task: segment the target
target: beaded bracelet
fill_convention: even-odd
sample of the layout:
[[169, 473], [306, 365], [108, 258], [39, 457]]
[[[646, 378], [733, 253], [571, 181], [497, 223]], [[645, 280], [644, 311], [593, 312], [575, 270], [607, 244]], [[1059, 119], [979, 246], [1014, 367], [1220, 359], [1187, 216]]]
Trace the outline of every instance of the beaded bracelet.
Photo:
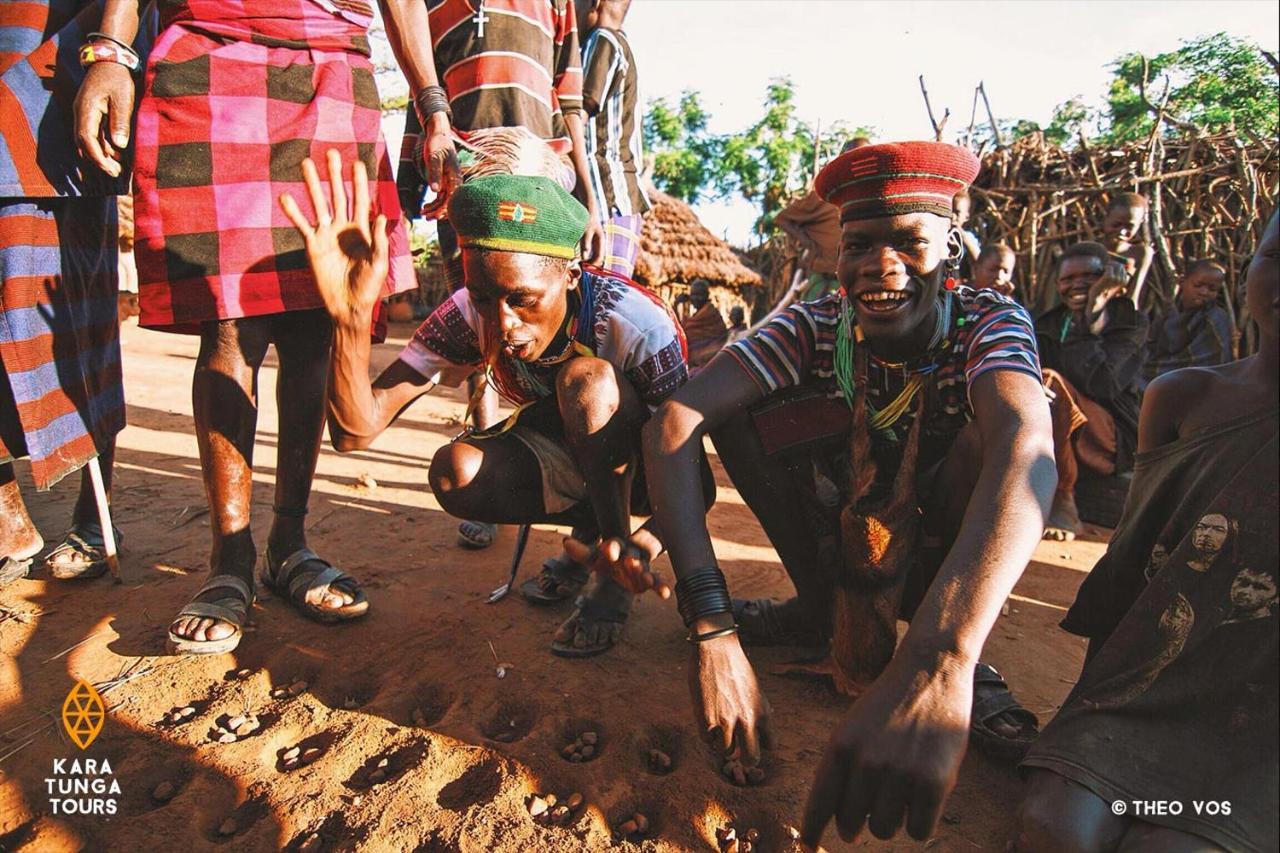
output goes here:
[[732, 612], [732, 603], [724, 576], [718, 567], [713, 565], [693, 571], [678, 580], [675, 589], [678, 602], [678, 609], [686, 627], [691, 627], [693, 623], [699, 619], [718, 614]]
[[87, 43], [80, 48], [79, 55], [79, 62], [82, 68], [100, 62], [112, 62], [123, 66], [131, 71], [136, 71], [141, 65], [139, 56], [130, 48], [122, 47], [115, 43], [99, 44]]

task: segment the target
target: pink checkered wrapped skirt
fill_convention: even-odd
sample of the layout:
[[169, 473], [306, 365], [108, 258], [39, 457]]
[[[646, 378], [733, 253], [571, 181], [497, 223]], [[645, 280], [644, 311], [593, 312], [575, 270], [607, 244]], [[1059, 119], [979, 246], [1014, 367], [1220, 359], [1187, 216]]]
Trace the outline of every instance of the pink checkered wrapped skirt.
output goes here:
[[387, 295], [416, 287], [407, 236], [380, 124], [381, 110], [364, 29], [308, 0], [253, 3], [246, 0], [200, 1], [169, 5], [147, 67], [137, 118], [135, 180], [136, 249], [142, 326], [193, 333], [206, 321], [267, 315], [322, 307], [299, 235], [277, 205], [281, 193], [292, 193], [307, 217], [315, 214], [301, 178], [300, 162], [308, 156], [317, 162], [327, 187], [326, 152], [335, 148], [348, 166], [358, 157], [369, 171], [374, 204], [387, 215], [392, 259]]

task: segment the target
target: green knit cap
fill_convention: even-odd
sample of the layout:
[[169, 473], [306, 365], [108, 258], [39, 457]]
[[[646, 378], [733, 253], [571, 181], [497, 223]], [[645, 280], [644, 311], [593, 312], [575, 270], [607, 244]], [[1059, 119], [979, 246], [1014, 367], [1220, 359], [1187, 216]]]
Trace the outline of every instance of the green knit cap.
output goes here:
[[588, 211], [557, 183], [543, 177], [510, 175], [490, 175], [472, 179], [453, 192], [448, 203], [448, 218], [457, 234], [460, 247], [524, 253], [570, 259], [574, 257], [588, 222]]

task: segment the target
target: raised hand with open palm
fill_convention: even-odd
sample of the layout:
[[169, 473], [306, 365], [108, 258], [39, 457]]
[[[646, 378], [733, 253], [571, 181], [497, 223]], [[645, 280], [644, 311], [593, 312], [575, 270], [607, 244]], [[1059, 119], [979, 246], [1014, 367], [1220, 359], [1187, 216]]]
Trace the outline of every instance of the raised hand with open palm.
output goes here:
[[339, 153], [332, 149], [326, 152], [330, 192], [326, 198], [314, 161], [308, 158], [302, 162], [303, 179], [318, 218], [314, 225], [303, 214], [296, 200], [288, 193], [281, 195], [279, 202], [284, 212], [303, 237], [309, 261], [319, 292], [332, 319], [338, 326], [368, 329], [375, 308], [383, 292], [389, 269], [389, 244], [386, 215], [378, 214], [372, 221], [367, 171], [362, 161], [353, 162], [351, 170], [353, 201], [350, 215], [342, 177], [343, 165]]

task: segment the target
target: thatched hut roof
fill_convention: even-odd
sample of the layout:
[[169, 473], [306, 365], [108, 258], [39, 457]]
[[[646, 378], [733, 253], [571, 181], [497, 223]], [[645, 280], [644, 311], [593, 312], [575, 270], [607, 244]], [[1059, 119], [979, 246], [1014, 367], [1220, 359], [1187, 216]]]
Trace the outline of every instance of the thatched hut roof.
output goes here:
[[653, 206], [645, 218], [634, 276], [638, 281], [655, 290], [672, 284], [687, 284], [697, 278], [705, 279], [713, 286], [717, 285], [735, 290], [761, 284], [761, 276], [743, 264], [730, 246], [709, 231], [685, 202], [649, 187], [648, 193]]

